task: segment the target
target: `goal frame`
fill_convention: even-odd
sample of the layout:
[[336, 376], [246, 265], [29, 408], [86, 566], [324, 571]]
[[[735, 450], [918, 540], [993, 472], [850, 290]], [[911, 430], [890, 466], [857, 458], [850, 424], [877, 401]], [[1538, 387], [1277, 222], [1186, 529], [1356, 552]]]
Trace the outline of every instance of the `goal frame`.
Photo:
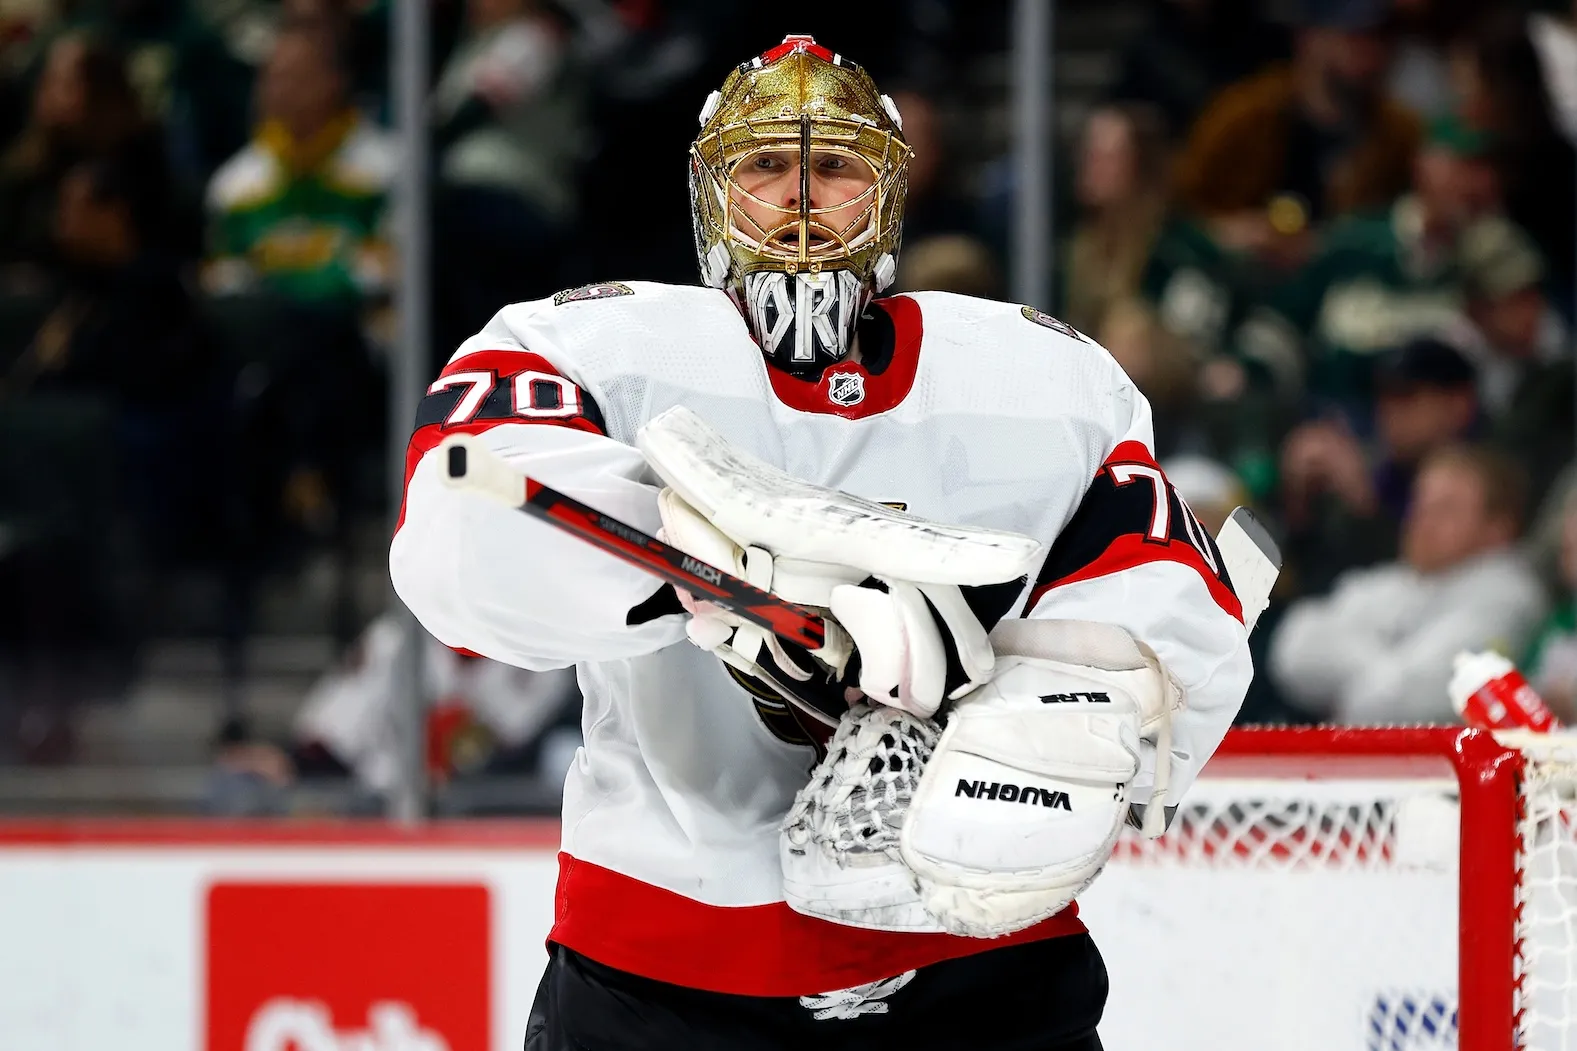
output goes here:
[[1521, 830], [1524, 803], [1521, 788], [1526, 759], [1517, 742], [1533, 735], [1509, 734], [1462, 727], [1249, 727], [1230, 730], [1202, 776], [1266, 776], [1291, 780], [1338, 776], [1379, 778], [1453, 775], [1460, 789], [1460, 844], [1458, 906], [1458, 1041], [1462, 1051], [1516, 1051], [1521, 1020], [1519, 951], [1520, 895], [1523, 849]]

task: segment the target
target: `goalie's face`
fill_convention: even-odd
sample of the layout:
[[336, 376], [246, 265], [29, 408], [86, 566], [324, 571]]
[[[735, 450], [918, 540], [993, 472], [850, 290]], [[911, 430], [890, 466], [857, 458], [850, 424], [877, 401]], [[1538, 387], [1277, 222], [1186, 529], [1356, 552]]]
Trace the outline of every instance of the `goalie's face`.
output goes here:
[[875, 217], [876, 175], [868, 162], [852, 152], [812, 149], [808, 155], [808, 164], [802, 164], [800, 150], [782, 149], [753, 152], [736, 163], [729, 182], [734, 233], [769, 253], [800, 257], [803, 239], [806, 253], [813, 256], [830, 252], [841, 254], [858, 245], [871, 229]]
[[737, 67], [702, 106], [699, 135], [690, 149], [690, 193], [698, 263], [703, 284], [726, 291], [744, 313], [752, 335], [768, 357], [787, 370], [808, 376], [850, 354], [859, 317], [870, 298], [891, 285], [896, 269], [909, 157], [896, 106], [878, 91], [866, 72], [808, 37], [790, 36], [780, 45]]

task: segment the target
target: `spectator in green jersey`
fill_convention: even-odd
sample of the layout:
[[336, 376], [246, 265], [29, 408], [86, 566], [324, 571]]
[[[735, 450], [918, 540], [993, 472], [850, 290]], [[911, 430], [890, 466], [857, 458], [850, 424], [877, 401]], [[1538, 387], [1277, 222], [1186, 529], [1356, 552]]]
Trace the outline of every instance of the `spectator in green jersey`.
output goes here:
[[213, 291], [226, 293], [261, 286], [292, 302], [353, 306], [385, 290], [389, 275], [389, 252], [384, 236], [385, 202], [396, 159], [388, 135], [361, 118], [346, 102], [346, 76], [337, 58], [337, 41], [324, 23], [299, 22], [285, 26], [262, 73], [258, 94], [261, 119], [252, 142], [218, 169], [208, 189], [211, 251], [204, 283]]
[[1369, 413], [1375, 357], [1415, 337], [1438, 331], [1455, 317], [1460, 304], [1457, 243], [1468, 223], [1499, 208], [1499, 182], [1488, 156], [1488, 140], [1453, 119], [1443, 119], [1432, 124], [1428, 142], [1413, 164], [1412, 189], [1385, 211], [1345, 217], [1330, 228], [1312, 261], [1272, 300], [1294, 328], [1307, 335], [1310, 388], [1316, 399], [1347, 410], [1355, 427], [1362, 430]]
[[[343, 527], [355, 461], [379, 439], [377, 378], [364, 338], [367, 316], [387, 292], [392, 256], [384, 235], [386, 200], [396, 161], [390, 138], [347, 105], [347, 77], [332, 24], [321, 20], [287, 21], [261, 74], [258, 95], [260, 122], [250, 144], [218, 170], [208, 189], [211, 249], [203, 280], [236, 345], [244, 340], [248, 365], [236, 415], [246, 467], [239, 471], [251, 488], [236, 528], [251, 566], [290, 537], [330, 539]], [[256, 332], [234, 322], [234, 314], [257, 317]]]

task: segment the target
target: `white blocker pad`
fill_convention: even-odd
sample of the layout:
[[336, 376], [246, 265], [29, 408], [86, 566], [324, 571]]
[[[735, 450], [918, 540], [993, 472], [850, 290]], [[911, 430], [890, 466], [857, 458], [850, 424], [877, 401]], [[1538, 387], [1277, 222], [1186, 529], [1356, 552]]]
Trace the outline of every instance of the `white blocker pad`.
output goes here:
[[1171, 692], [1165, 676], [1125, 631], [1108, 625], [1023, 621], [1020, 634], [1036, 632], [1031, 656], [1007, 654], [1013, 639], [992, 637], [998, 646], [998, 670], [994, 680], [957, 703], [924, 771], [900, 833], [900, 856], [917, 878], [925, 911], [952, 933], [991, 938], [1020, 930], [1059, 912], [1093, 881], [1113, 849], [1129, 810], [1129, 784], [1139, 770], [1141, 726], [1148, 711], [1164, 722]]
[[737, 449], [689, 409], [676, 405], [642, 426], [635, 443], [659, 476], [712, 524], [743, 547], [760, 546], [777, 557], [857, 567], [875, 576], [924, 584], [982, 585], [1009, 581], [1035, 571], [1045, 554], [1042, 545], [1031, 537], [1009, 532], [932, 522], [841, 492], [801, 481]]

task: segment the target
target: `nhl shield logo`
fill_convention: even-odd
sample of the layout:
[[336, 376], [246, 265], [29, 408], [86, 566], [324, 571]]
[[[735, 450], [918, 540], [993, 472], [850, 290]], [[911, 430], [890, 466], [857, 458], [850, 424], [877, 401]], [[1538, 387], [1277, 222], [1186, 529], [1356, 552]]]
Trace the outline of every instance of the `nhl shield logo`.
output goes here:
[[864, 376], [858, 373], [835, 373], [828, 376], [828, 398], [833, 403], [842, 406], [851, 406], [863, 401], [865, 396], [864, 383]]

